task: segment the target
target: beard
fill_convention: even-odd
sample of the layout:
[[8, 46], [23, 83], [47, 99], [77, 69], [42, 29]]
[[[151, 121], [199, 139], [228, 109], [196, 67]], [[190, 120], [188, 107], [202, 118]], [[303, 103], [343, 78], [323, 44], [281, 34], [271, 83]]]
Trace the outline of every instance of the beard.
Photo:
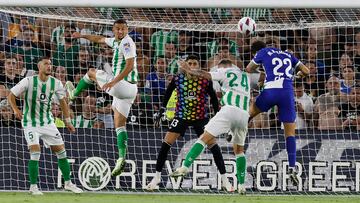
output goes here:
[[332, 95], [339, 95], [340, 94], [340, 90], [333, 89], [328, 92]]
[[71, 37], [65, 37], [65, 42], [71, 43], [75, 41], [77, 39], [75, 39]]

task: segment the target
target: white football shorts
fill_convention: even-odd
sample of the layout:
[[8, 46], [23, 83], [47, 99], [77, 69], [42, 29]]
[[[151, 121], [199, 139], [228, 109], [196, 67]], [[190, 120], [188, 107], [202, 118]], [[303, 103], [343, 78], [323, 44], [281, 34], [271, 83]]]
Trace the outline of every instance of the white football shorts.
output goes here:
[[38, 145], [41, 138], [43, 142], [46, 147], [57, 145], [61, 145], [64, 144], [63, 139], [58, 129], [55, 125], [54, 123], [40, 127], [34, 127], [30, 126], [24, 128], [24, 133], [28, 146], [34, 145]]
[[[109, 95], [113, 96], [113, 101], [112, 105], [113, 109], [117, 111], [126, 117], [128, 116], [132, 105], [136, 97], [137, 93], [137, 84], [133, 84], [124, 80], [121, 80], [107, 92]], [[105, 84], [113, 80], [114, 76], [106, 72], [101, 70], [97, 70], [96, 73], [96, 78], [98, 85], [102, 88], [104, 84]]]
[[245, 139], [248, 132], [248, 124], [249, 114], [248, 112], [234, 106], [227, 105], [222, 107], [218, 113], [211, 119], [205, 127], [205, 130], [211, 134], [216, 137], [222, 134], [230, 132], [233, 136], [233, 143], [241, 146], [245, 146]]

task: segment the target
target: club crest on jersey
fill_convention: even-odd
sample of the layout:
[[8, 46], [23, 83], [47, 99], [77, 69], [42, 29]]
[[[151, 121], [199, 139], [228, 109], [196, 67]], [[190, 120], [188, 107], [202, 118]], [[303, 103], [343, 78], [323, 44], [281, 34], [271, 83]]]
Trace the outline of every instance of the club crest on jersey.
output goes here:
[[189, 92], [184, 92], [185, 98], [186, 99], [195, 99], [196, 97], [196, 92], [194, 91], [187, 91]]
[[130, 43], [126, 42], [128, 43], [124, 43], [123, 47], [124, 45], [124, 51], [126, 52], [130, 52], [130, 46], [131, 48]]

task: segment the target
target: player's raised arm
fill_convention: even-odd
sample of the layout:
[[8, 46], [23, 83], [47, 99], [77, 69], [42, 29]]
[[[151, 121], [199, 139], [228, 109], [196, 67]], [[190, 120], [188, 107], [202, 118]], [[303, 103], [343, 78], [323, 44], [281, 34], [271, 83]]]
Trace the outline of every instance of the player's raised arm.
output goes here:
[[109, 90], [112, 87], [117, 83], [122, 80], [133, 70], [135, 61], [135, 57], [131, 58], [126, 59], [126, 62], [125, 69], [119, 74], [110, 82], [104, 85], [102, 89], [105, 91]]
[[296, 68], [296, 70], [298, 70], [297, 74], [296, 75], [297, 77], [302, 78], [306, 77], [308, 76], [310, 72], [309, 68], [304, 65], [303, 63], [299, 62], [299, 64]]
[[249, 73], [253, 73], [259, 66], [259, 64], [254, 63], [256, 62], [251, 61], [247, 66], [245, 70], [245, 71]]
[[211, 74], [209, 72], [198, 69], [191, 69], [185, 61], [179, 61], [180, 69], [184, 71], [186, 73], [193, 76], [200, 77], [210, 80], [212, 79]]
[[107, 39], [103, 36], [97, 35], [82, 35], [78, 32], [74, 32], [72, 36], [72, 37], [77, 39], [79, 38], [83, 38], [88, 40], [92, 42], [99, 43], [105, 43], [105, 39]]

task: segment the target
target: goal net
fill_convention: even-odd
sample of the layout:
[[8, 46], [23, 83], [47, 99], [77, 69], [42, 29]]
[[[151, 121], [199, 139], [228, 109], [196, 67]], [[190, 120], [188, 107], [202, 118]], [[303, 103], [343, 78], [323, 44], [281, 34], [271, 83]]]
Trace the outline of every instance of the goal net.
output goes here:
[[[194, 54], [199, 56], [202, 70], [212, 71], [217, 68], [217, 63], [223, 59], [229, 59], [241, 69], [251, 61], [250, 44], [258, 40], [264, 41], [267, 45], [291, 51], [310, 68], [310, 76], [295, 83], [295, 104], [297, 108], [297, 167], [301, 181], [298, 187], [291, 186], [287, 172], [287, 156], [284, 136], [276, 107], [258, 116], [249, 124], [249, 134], [245, 145], [247, 160], [246, 187], [249, 193], [319, 193], [358, 192], [360, 179], [360, 143], [358, 130], [360, 126], [360, 89], [357, 83], [360, 60], [360, 9], [337, 9], [207, 8], [115, 8], [89, 7], [85, 8], [63, 7], [0, 7], [0, 48], [1, 68], [0, 95], [1, 122], [0, 135], [0, 190], [26, 190], [29, 186], [27, 167], [29, 154], [21, 128], [5, 99], [9, 90], [19, 78], [36, 74], [38, 58], [46, 55], [52, 58], [54, 76], [64, 83], [69, 80], [76, 84], [88, 69], [92, 67], [112, 72], [112, 48], [82, 39], [72, 39], [71, 34], [75, 32], [113, 37], [112, 24], [118, 18], [126, 19], [130, 28], [130, 34], [137, 46], [137, 67], [139, 72], [138, 95], [130, 113], [127, 128], [129, 133], [127, 163], [125, 171], [119, 178], [110, 177], [110, 170], [114, 167], [117, 157], [116, 136], [111, 109], [111, 98], [94, 87], [70, 105], [74, 116], [73, 122], [77, 130], [75, 134], [69, 134], [63, 127], [62, 115], [56, 102], [52, 106], [52, 111], [64, 138], [68, 156], [71, 161], [73, 181], [85, 189], [92, 191], [142, 191], [154, 175], [157, 156], [167, 129], [165, 124], [159, 128], [153, 127], [153, 119], [159, 108], [166, 87], [171, 79], [179, 70], [177, 61]], [[163, 171], [159, 191], [166, 192], [198, 192], [217, 193], [221, 187], [219, 175], [209, 149], [205, 151], [193, 165], [190, 174], [182, 180], [169, 179], [169, 173], [180, 165], [190, 147], [198, 138], [191, 127], [172, 147]], [[42, 190], [60, 190], [63, 185], [56, 158], [48, 148], [42, 148], [39, 176], [39, 185]], [[231, 144], [224, 135], [217, 139], [225, 160], [228, 178], [237, 187], [236, 166]], [[245, 36], [237, 31], [237, 21], [245, 16], [253, 18], [257, 24], [256, 34]], [[252, 102], [261, 90], [256, 89], [252, 91]], [[210, 116], [214, 115], [208, 105]], [[168, 110], [171, 115], [171, 104]], [[215, 86], [216, 91], [221, 91]]]

